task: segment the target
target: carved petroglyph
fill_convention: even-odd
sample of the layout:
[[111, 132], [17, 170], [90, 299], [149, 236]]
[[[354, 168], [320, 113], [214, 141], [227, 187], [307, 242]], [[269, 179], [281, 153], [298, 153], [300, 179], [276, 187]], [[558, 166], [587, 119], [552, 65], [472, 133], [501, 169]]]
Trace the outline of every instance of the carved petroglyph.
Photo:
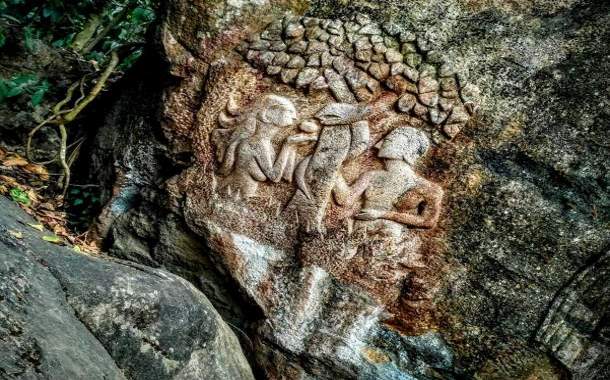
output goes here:
[[[296, 123], [297, 111], [293, 103], [286, 98], [275, 95], [265, 95], [242, 114], [231, 100], [227, 105], [227, 114], [221, 114], [218, 121], [222, 126], [214, 131], [213, 138], [218, 150], [217, 155], [220, 162], [219, 174], [223, 176], [221, 191], [246, 198], [255, 195], [259, 181], [279, 182], [282, 178], [290, 183], [294, 177], [297, 189], [288, 207], [296, 210], [299, 222], [307, 229], [321, 229], [328, 203], [332, 198], [340, 206], [350, 206], [364, 197], [363, 209], [353, 217], [358, 220], [365, 221], [382, 220], [379, 224], [391, 229], [400, 224], [413, 228], [433, 228], [439, 217], [442, 189], [416, 174], [412, 166], [429, 149], [428, 137], [421, 131], [411, 127], [400, 127], [393, 130], [375, 146], [378, 150], [377, 157], [384, 162], [385, 169], [365, 172], [350, 186], [343, 177], [342, 167], [346, 161], [356, 158], [367, 150], [369, 143], [369, 125], [366, 117], [371, 110], [366, 106], [343, 103], [331, 103], [314, 114], [322, 127], [312, 120], [300, 122], [299, 129], [304, 132], [291, 135], [282, 142], [277, 155], [271, 140], [278, 131]], [[295, 144], [317, 140], [314, 151], [296, 164], [297, 156]]]
[[418, 159], [425, 154], [429, 146], [428, 138], [423, 132], [411, 127], [399, 127], [391, 132], [376, 146], [379, 150], [378, 157], [384, 161], [385, 170], [367, 172], [359, 179], [355, 187], [357, 191], [363, 189], [365, 201], [363, 210], [354, 216], [358, 219], [367, 221], [382, 220], [417, 228], [431, 228], [435, 226], [438, 220], [443, 193], [442, 189], [437, 185], [416, 174], [413, 167]]
[[272, 138], [282, 129], [289, 127], [294, 124], [297, 118], [297, 112], [293, 103], [287, 98], [275, 95], [265, 95], [249, 109], [241, 114], [230, 101], [227, 108], [228, 115], [222, 113], [219, 117], [219, 122], [223, 128], [216, 129], [213, 133], [212, 139], [217, 148], [217, 153], [220, 163], [219, 173], [224, 177], [220, 187], [221, 191], [240, 197], [247, 198], [255, 195], [259, 182], [266, 181], [278, 182], [283, 178], [291, 181], [297, 155], [293, 146], [307, 140], [309, 136], [299, 135], [289, 136], [283, 143], [277, 155], [271, 142]]
[[536, 335], [536, 339], [550, 350], [556, 358], [572, 371], [579, 378], [586, 379], [603, 378], [606, 374], [598, 373], [595, 368], [608, 368], [610, 363], [608, 344], [610, 341], [610, 328], [608, 320], [608, 308], [610, 301], [609, 285], [610, 281], [610, 252], [605, 252], [584, 268], [568, 283], [562, 286], [549, 309], [548, 314], [542, 323]]
[[379, 279], [397, 281], [404, 268], [418, 268], [423, 266], [419, 249], [421, 243], [419, 237], [410, 233], [409, 229], [416, 228], [430, 229], [436, 226], [440, 213], [443, 192], [440, 187], [417, 174], [414, 169], [417, 160], [425, 154], [429, 146], [428, 138], [423, 132], [411, 127], [397, 127], [375, 146], [378, 150], [377, 156], [384, 162], [384, 169], [365, 172], [350, 187], [343, 181], [339, 181], [340, 185], [335, 192], [335, 198], [338, 203], [356, 201], [361, 194], [364, 199], [362, 209], [355, 214], [354, 233], [358, 244], [351, 247], [348, 251], [350, 257], [358, 253], [369, 257], [370, 267]]
[[277, 183], [283, 180], [293, 183], [292, 192], [280, 207], [304, 231], [323, 231], [330, 210], [338, 207], [349, 211], [348, 231], [371, 231], [399, 239], [406, 229], [429, 229], [435, 227], [439, 217], [443, 193], [440, 187], [417, 174], [414, 168], [416, 161], [425, 154], [431, 142], [421, 126], [437, 126], [452, 138], [470, 118], [476, 108], [477, 90], [430, 46], [434, 44], [393, 24], [380, 25], [361, 15], [349, 21], [287, 16], [270, 24], [259, 34], [251, 37], [237, 48], [247, 62], [281, 84], [261, 86], [269, 89], [250, 105], [238, 107], [232, 99], [227, 103], [226, 111], [217, 117], [220, 127], [212, 132], [212, 141], [217, 150], [219, 193], [246, 199], [256, 195], [261, 182]]
[[[428, 138], [423, 132], [411, 127], [400, 127], [392, 131], [375, 146], [379, 149], [378, 156], [384, 162], [385, 169], [365, 172], [350, 186], [344, 179], [340, 169], [342, 164], [350, 155], [346, 148], [355, 144], [344, 141], [348, 138], [344, 125], [344, 131], [327, 134], [328, 145], [321, 140], [313, 156], [302, 161], [300, 166], [306, 166], [305, 172], [301, 167], [297, 170], [299, 176], [308, 177], [297, 179], [299, 187], [292, 202], [299, 211], [299, 218], [306, 218], [307, 223], [314, 223], [319, 228], [331, 192], [336, 203], [342, 206], [351, 206], [362, 197], [364, 198], [363, 209], [353, 217], [364, 222], [379, 220], [374, 229], [396, 230], [400, 235], [402, 228], [396, 228], [398, 224], [413, 228], [433, 228], [438, 221], [443, 193], [442, 189], [437, 185], [416, 174], [413, 167], [418, 159], [425, 154], [429, 146]], [[353, 140], [354, 129], [366, 127], [367, 132], [357, 131], [358, 137], [365, 135], [368, 143], [368, 126], [367, 121], [357, 121], [351, 129]], [[310, 192], [308, 183], [315, 187], [315, 192]]]
[[449, 138], [453, 138], [470, 118], [477, 108], [479, 92], [463, 72], [457, 72], [453, 64], [445, 59], [440, 51], [432, 48], [436, 43], [392, 23], [379, 24], [370, 20], [367, 15], [358, 15], [349, 21], [287, 16], [268, 25], [262, 33], [252, 36], [237, 49], [248, 62], [268, 75], [276, 77], [283, 83], [312, 92], [328, 90], [337, 101], [345, 103], [369, 102], [377, 97], [384, 90], [395, 93], [398, 97], [395, 106], [399, 112], [413, 116], [435, 126]]
[[296, 172], [297, 176], [296, 181], [298, 188], [288, 208], [295, 208], [300, 223], [308, 230], [314, 229], [321, 230], [322, 222], [331, 193], [335, 186], [336, 180], [339, 175], [341, 166], [346, 160], [351, 159], [361, 154], [366, 150], [369, 140], [369, 129], [368, 122], [364, 119], [369, 112], [368, 107], [343, 103], [333, 103], [324, 107], [315, 115], [323, 126], [315, 150], [312, 155], [305, 158], [299, 165]]

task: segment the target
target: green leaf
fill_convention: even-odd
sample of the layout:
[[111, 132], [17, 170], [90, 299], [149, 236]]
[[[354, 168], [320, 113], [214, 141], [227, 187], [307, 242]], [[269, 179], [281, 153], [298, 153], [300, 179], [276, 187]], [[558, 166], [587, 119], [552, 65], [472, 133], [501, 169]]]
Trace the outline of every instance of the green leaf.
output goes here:
[[23, 233], [20, 231], [9, 230], [8, 232], [15, 238], [18, 239], [22, 239], [23, 237]]
[[76, 33], [70, 33], [65, 37], [52, 42], [52, 46], [58, 48], [65, 47], [71, 44], [75, 37]]
[[61, 238], [55, 235], [46, 235], [48, 236], [43, 236], [42, 239], [48, 242], [50, 242], [56, 244], [60, 244], [63, 242]]
[[130, 68], [137, 60], [142, 55], [142, 51], [143, 50], [139, 49], [134, 51], [129, 55], [121, 62], [119, 66], [119, 70], [124, 71]]
[[24, 91], [23, 87], [19, 86], [11, 86], [13, 87], [9, 87], [9, 88], [5, 95], [8, 98], [17, 96], [23, 93]]
[[33, 28], [28, 26], [29, 27], [25, 27], [23, 31], [24, 35], [24, 44], [27, 50], [31, 52], [35, 51], [34, 50], [34, 46], [35, 32]]
[[131, 16], [131, 21], [135, 23], [139, 23], [152, 21], [154, 17], [154, 12], [149, 8], [139, 7], [137, 7], [132, 11]]
[[21, 95], [25, 92], [31, 90], [38, 83], [38, 79], [36, 75], [30, 74], [19, 74], [12, 77], [8, 80], [0, 79], [0, 102], [4, 101], [5, 99]]
[[113, 50], [121, 46], [122, 45], [118, 42], [114, 41], [110, 41], [105, 44], [105, 46], [107, 49], [108, 50]]
[[44, 230], [44, 226], [41, 224], [37, 224], [27, 223], [28, 225], [29, 226], [41, 232]]
[[11, 78], [11, 82], [16, 86], [20, 86], [22, 87], [35, 84], [38, 80], [38, 78], [35, 74], [31, 74], [25, 73], [24, 74], [20, 74], [16, 75]]
[[50, 16], [55, 10], [52, 8], [47, 6], [43, 6], [42, 13], [44, 17], [50, 17]]
[[91, 51], [86, 57], [87, 59], [92, 60], [93, 60], [99, 63], [104, 61], [105, 57], [103, 54], [97, 51]]
[[57, 8], [47, 6], [43, 6], [42, 13], [44, 18], [49, 18], [52, 23], [55, 23], [60, 20], [62, 15]]
[[46, 91], [46, 89], [42, 89], [42, 88], [38, 90], [32, 95], [30, 102], [33, 107], [34, 107], [40, 104], [41, 103], [43, 98]]
[[32, 95], [30, 102], [32, 106], [36, 106], [40, 104], [46, 92], [47, 92], [49, 88], [49, 84], [45, 79]]
[[73, 201], [73, 206], [78, 206], [83, 204], [84, 202], [84, 200], [79, 198]]
[[20, 203], [27, 206], [30, 205], [31, 202], [27, 193], [17, 188], [12, 188], [9, 193], [14, 202]]

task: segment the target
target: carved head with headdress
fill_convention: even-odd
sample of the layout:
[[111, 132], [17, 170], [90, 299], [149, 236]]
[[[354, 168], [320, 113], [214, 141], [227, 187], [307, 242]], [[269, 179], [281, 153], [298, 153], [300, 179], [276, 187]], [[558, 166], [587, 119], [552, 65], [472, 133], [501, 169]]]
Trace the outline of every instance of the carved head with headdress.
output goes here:
[[411, 165], [415, 164], [418, 159], [425, 154], [429, 147], [430, 143], [428, 138], [424, 132], [412, 127], [400, 127], [393, 130], [375, 146], [379, 149], [378, 156], [380, 158], [403, 160]]
[[267, 94], [255, 103], [254, 110], [255, 116], [257, 120], [265, 124], [283, 128], [293, 125], [297, 118], [297, 111], [292, 101], [285, 97], [271, 94]]

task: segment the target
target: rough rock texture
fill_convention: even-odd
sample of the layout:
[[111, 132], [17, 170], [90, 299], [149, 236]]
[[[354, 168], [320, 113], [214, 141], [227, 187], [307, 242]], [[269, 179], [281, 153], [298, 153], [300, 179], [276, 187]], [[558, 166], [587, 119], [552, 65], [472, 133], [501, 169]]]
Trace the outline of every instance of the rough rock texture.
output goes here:
[[43, 241], [42, 234], [27, 225], [35, 223], [13, 203], [2, 196], [0, 203], [3, 211], [0, 215], [0, 249], [2, 256], [0, 275], [0, 376], [4, 379], [78, 379], [253, 379], [252, 374], [236, 338], [205, 297], [185, 280], [167, 272], [113, 259], [92, 258]]
[[[169, 1], [158, 34], [165, 81], [159, 83], [150, 72], [120, 100], [100, 131], [95, 154], [98, 173], [108, 173], [109, 163], [117, 167], [116, 191], [100, 220], [110, 251], [115, 255], [179, 272], [205, 291], [221, 312], [248, 332], [247, 346], [262, 377], [274, 379], [331, 378], [389, 379], [478, 378], [607, 379], [609, 366], [608, 302], [610, 230], [609, 151], [607, 142], [609, 6], [591, 1], [486, 2], [449, 0], [402, 2], [180, 1]], [[150, 98], [145, 106], [128, 102], [139, 91]]]

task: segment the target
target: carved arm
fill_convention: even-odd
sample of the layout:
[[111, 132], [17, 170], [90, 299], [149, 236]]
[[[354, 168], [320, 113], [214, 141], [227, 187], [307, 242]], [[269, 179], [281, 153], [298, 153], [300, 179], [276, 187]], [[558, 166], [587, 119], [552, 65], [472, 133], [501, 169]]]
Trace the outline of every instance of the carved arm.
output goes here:
[[335, 200], [340, 206], [351, 206], [360, 198], [369, 185], [372, 175], [371, 171], [363, 174], [350, 186], [348, 185], [343, 176], [339, 173], [335, 182], [335, 185], [332, 192]]
[[264, 144], [262, 154], [255, 156], [257, 162], [262, 171], [269, 180], [275, 183], [280, 181], [284, 172], [287, 163], [293, 149], [288, 143], [284, 143], [277, 158], [273, 162], [273, 152], [270, 144]]
[[397, 207], [400, 210], [406, 210], [421, 207], [417, 214], [413, 214], [395, 211], [383, 211], [380, 218], [394, 221], [411, 227], [420, 228], [431, 228], [435, 227], [439, 219], [443, 193], [442, 189], [437, 185], [431, 182], [426, 181], [422, 181], [417, 188], [411, 190], [404, 200], [403, 199]]

